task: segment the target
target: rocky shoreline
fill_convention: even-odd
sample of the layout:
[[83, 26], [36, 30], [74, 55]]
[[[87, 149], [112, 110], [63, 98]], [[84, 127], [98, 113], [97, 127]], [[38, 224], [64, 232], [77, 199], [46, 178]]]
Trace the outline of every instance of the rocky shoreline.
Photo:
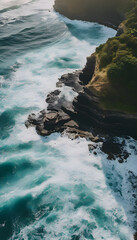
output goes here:
[[[104, 110], [99, 105], [101, 98], [90, 89], [87, 85], [91, 80], [94, 77], [97, 66], [96, 54], [92, 54], [91, 56], [87, 58], [87, 62], [84, 69], [63, 75], [59, 80], [56, 85], [57, 89], [47, 95], [46, 101], [48, 104], [47, 111], [43, 110], [38, 114], [31, 113], [28, 117], [28, 119], [25, 123], [26, 127], [35, 127], [38, 134], [42, 136], [48, 136], [53, 133], [57, 132], [67, 136], [73, 140], [80, 137], [89, 140], [89, 151], [96, 155], [97, 153], [96, 149], [99, 147], [107, 156], [108, 160], [116, 160], [120, 163], [126, 162], [130, 154], [130, 153], [125, 150], [125, 141], [119, 144], [116, 140], [117, 136], [128, 138], [130, 136], [137, 140], [137, 114], [128, 114], [123, 112]], [[64, 96], [61, 94], [63, 85], [69, 87], [78, 95], [71, 101], [66, 100]], [[117, 32], [117, 36], [121, 35], [124, 31], [122, 25], [120, 25]], [[115, 28], [117, 28], [120, 21], [116, 25], [105, 22], [100, 22], [106, 25]], [[131, 177], [130, 181], [134, 190], [136, 186], [135, 187], [131, 180], [135, 178], [136, 183], [136, 175], [135, 177], [131, 171]], [[134, 209], [136, 209], [136, 202], [137, 196], [133, 196], [135, 200], [135, 204]], [[135, 233], [133, 238], [136, 240], [137, 238], [137, 233]], [[136, 221], [134, 228], [136, 232]]]
[[[26, 127], [34, 127], [39, 135], [44, 136], [48, 136], [53, 133], [57, 132], [63, 135], [67, 135], [71, 139], [73, 140], [77, 138], [86, 138], [89, 142], [88, 147], [90, 152], [97, 156], [98, 148], [107, 155], [108, 160], [117, 160], [121, 164], [129, 159], [130, 153], [126, 148], [126, 143], [124, 139], [120, 144], [117, 140], [116, 136], [119, 136], [127, 138], [130, 136], [137, 138], [137, 116], [127, 115], [119, 112], [105, 111], [101, 110], [98, 105], [99, 100], [97, 96], [96, 96], [87, 89], [85, 85], [94, 73], [94, 68], [95, 68], [93, 59], [92, 57], [87, 59], [87, 63], [85, 67], [82, 71], [77, 71], [63, 75], [59, 80], [56, 85], [56, 90], [48, 94], [46, 101], [48, 103], [47, 112], [45, 109], [36, 114], [33, 113], [29, 115], [27, 120], [25, 123]], [[66, 99], [62, 93], [63, 86], [69, 87], [77, 96], [71, 101], [66, 100]], [[135, 193], [136, 183], [136, 176], [131, 172], [131, 179], [128, 179]], [[134, 209], [136, 209], [136, 202], [137, 196], [134, 192], [133, 198], [135, 203]], [[137, 233], [133, 236], [135, 240], [137, 239]], [[91, 69], [90, 67], [91, 62], [93, 67]], [[135, 223], [135, 230], [136, 228], [136, 221]]]
[[47, 111], [43, 110], [37, 115], [33, 114], [30, 114], [27, 121], [25, 123], [27, 127], [31, 126], [35, 126], [38, 134], [43, 136], [47, 136], [53, 133], [57, 132], [64, 133], [71, 137], [73, 139], [79, 137], [84, 137], [90, 139], [91, 141], [98, 142], [99, 138], [95, 136], [87, 129], [86, 125], [87, 124], [82, 122], [77, 113], [74, 106], [73, 101], [71, 102], [67, 101], [61, 94], [61, 90], [60, 89], [63, 85], [71, 87], [75, 92], [79, 93], [83, 91], [83, 87], [79, 78], [81, 71], [76, 71], [76, 72], [68, 74], [63, 75], [59, 80], [57, 83], [57, 87], [59, 87], [59, 88], [47, 95], [46, 101], [48, 104]]
[[[56, 85], [57, 89], [47, 95], [46, 101], [48, 104], [47, 111], [43, 110], [36, 114], [33, 113], [28, 116], [28, 119], [25, 123], [26, 127], [35, 127], [38, 134], [42, 136], [48, 136], [53, 133], [57, 132], [67, 136], [73, 140], [80, 137], [89, 140], [94, 144], [89, 144], [89, 150], [94, 152], [96, 155], [96, 148], [101, 142], [101, 150], [108, 155], [108, 159], [112, 160], [113, 159], [119, 158], [119, 162], [121, 163], [129, 157], [129, 153], [124, 150], [124, 144], [119, 144], [115, 142], [115, 136], [121, 136], [136, 135], [135, 128], [133, 124], [136, 124], [137, 118], [132, 118], [132, 116], [127, 116], [126, 114], [109, 111], [103, 111], [98, 107], [99, 98], [93, 94], [89, 90], [85, 85], [94, 73], [94, 68], [89, 68], [89, 65], [94, 63], [93, 58], [88, 58], [87, 63], [85, 67], [82, 71], [76, 71], [73, 73], [64, 74], [59, 80]], [[65, 99], [61, 92], [63, 86], [70, 87], [77, 95], [72, 102]], [[90, 69], [90, 73], [88, 70]]]
[[[88, 58], [87, 63], [85, 67], [82, 71], [76, 71], [73, 73], [66, 74], [62, 76], [59, 80], [56, 85], [57, 89], [47, 95], [46, 102], [48, 103], [47, 112], [45, 109], [36, 114], [33, 113], [29, 115], [27, 120], [25, 123], [26, 127], [34, 127], [39, 135], [44, 136], [48, 136], [53, 133], [57, 132], [63, 135], [67, 135], [71, 139], [73, 140], [77, 138], [86, 138], [89, 142], [88, 147], [90, 152], [97, 156], [97, 149], [99, 149], [107, 155], [108, 160], [117, 160], [120, 164], [127, 161], [130, 154], [126, 149], [126, 144], [124, 140], [120, 143], [116, 141], [116, 136], [123, 136], [129, 139], [128, 135], [135, 137], [137, 136], [137, 118], [131, 115], [127, 116], [126, 114], [116, 112], [108, 111], [102, 111], [98, 105], [99, 99], [87, 89], [85, 85], [93, 73], [94, 66], [91, 72], [88, 71], [89, 67], [89, 62], [93, 64], [93, 59]], [[77, 95], [72, 101], [68, 101], [61, 93], [63, 86], [70, 87]], [[134, 186], [136, 181], [136, 176], [134, 176], [135, 180], [132, 184], [132, 176], [130, 180], [129, 180], [134, 190], [136, 190]], [[136, 237], [137, 235], [135, 234], [133, 239], [137, 239]], [[136, 200], [136, 196], [133, 196], [135, 202]], [[132, 171], [130, 175], [133, 175]], [[136, 204], [135, 207], [136, 210]]]
[[[43, 136], [47, 136], [54, 132], [58, 132], [77, 133], [77, 136], [83, 136], [90, 139], [90, 140], [95, 141], [100, 139], [99, 135], [102, 133], [102, 135], [129, 136], [137, 139], [137, 115], [128, 114], [120, 112], [114, 111], [102, 110], [99, 106], [100, 98], [85, 86], [92, 77], [94, 73], [95, 66], [95, 62], [94, 55], [91, 55], [91, 57], [87, 58], [87, 63], [85, 67], [82, 71], [76, 71], [76, 72], [63, 75], [59, 80], [56, 85], [58, 89], [48, 94], [46, 101], [48, 103], [47, 112], [44, 110], [39, 113], [38, 116], [31, 114], [26, 122], [26, 126], [35, 125], [38, 133]], [[71, 87], [72, 90], [77, 93], [77, 95], [72, 102], [67, 101], [61, 94], [61, 90], [60, 90], [62, 86], [66, 86]], [[91, 128], [94, 134], [91, 133]]]

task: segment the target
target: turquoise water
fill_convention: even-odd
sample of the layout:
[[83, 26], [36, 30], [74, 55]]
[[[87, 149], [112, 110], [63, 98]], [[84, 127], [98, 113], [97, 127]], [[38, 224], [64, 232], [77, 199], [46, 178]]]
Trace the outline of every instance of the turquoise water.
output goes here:
[[[45, 138], [38, 136], [33, 128], [26, 129], [24, 123], [29, 113], [33, 112], [37, 112], [46, 107], [45, 99], [47, 94], [56, 88], [57, 79], [64, 73], [70, 72], [83, 67], [86, 62], [86, 57], [95, 50], [96, 46], [104, 42], [110, 37], [115, 36], [115, 31], [111, 29], [95, 23], [89, 23], [78, 21], [73, 21], [66, 19], [54, 12], [52, 8], [53, 4], [53, 0], [35, 0], [28, 3], [16, 6], [16, 1], [7, 1], [9, 5], [1, 7], [0, 18], [0, 97], [1, 101], [0, 108], [0, 216], [0, 240], [12, 239], [27, 240], [36, 240], [40, 239], [53, 240], [85, 240], [89, 239], [102, 240], [126, 240], [133, 239], [131, 231], [128, 226], [125, 208], [116, 197], [114, 193], [117, 187], [113, 186], [113, 192], [110, 186], [116, 180], [113, 175], [113, 164], [108, 163], [109, 169], [112, 173], [112, 177], [108, 176], [106, 156], [99, 153], [97, 157], [89, 153], [87, 140], [81, 139], [72, 141], [66, 137], [61, 137], [58, 133]], [[75, 97], [70, 88], [64, 87], [62, 93], [67, 98]]]

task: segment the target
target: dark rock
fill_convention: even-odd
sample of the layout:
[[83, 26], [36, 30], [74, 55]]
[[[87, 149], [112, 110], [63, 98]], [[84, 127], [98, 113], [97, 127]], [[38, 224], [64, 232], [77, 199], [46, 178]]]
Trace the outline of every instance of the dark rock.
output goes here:
[[112, 141], [112, 140], [108, 140], [104, 142], [102, 146], [102, 151], [107, 154], [109, 155], [109, 159], [111, 155], [113, 159], [113, 156], [120, 154], [121, 150], [121, 145], [118, 143]]
[[57, 98], [55, 102], [49, 103], [47, 109], [49, 111], [57, 111], [58, 112], [59, 110], [60, 112], [63, 107], [68, 108], [72, 108], [72, 102], [66, 101], [65, 97], [66, 96], [62, 95], [61, 96]]
[[[88, 88], [84, 86], [90, 79], [94, 73], [96, 61], [94, 54], [88, 58], [87, 63], [83, 71], [77, 71], [73, 73], [65, 74], [60, 78], [57, 84], [61, 85], [65, 85], [70, 87], [77, 91], [78, 95], [73, 102], [67, 101], [63, 95], [59, 95], [61, 91], [57, 89], [49, 94], [48, 95], [46, 100], [48, 104], [47, 111], [43, 110], [37, 115], [33, 114], [29, 115], [28, 119], [25, 123], [26, 127], [32, 126], [36, 126], [36, 129], [39, 134], [46, 136], [54, 132], [61, 132], [61, 133], [65, 131], [68, 136], [74, 139], [75, 138], [80, 137], [88, 139], [94, 142], [100, 142], [101, 138], [93, 135], [90, 130], [89, 130], [91, 126], [95, 128], [97, 127], [99, 130], [104, 131], [104, 135], [112, 132], [117, 134], [130, 133], [134, 132], [137, 136], [137, 116], [128, 115], [123, 113], [101, 110], [99, 107], [100, 98], [91, 92]], [[124, 142], [121, 144], [115, 142], [111, 142], [110, 139], [103, 143], [102, 150], [104, 152], [107, 154], [109, 159], [114, 159], [118, 157], [121, 163], [127, 159], [129, 155], [124, 149]], [[94, 135], [98, 135], [97, 133]]]
[[61, 76], [61, 77], [57, 83], [56, 86], [58, 87], [62, 87], [64, 85], [72, 88], [74, 91], [79, 92], [82, 90], [81, 82], [80, 81], [79, 76], [81, 72], [82, 71], [75, 71], [77, 72], [65, 74]]
[[85, 87], [74, 100], [73, 103], [75, 112], [77, 112], [77, 114], [83, 121], [87, 126], [87, 124], [96, 128], [99, 128], [103, 130], [105, 134], [112, 134], [112, 133], [118, 136], [128, 135], [133, 137], [133, 138], [137, 139], [137, 114], [128, 114], [120, 112], [103, 110], [99, 107], [99, 103], [100, 101], [99, 97], [93, 94], [91, 90], [90, 90]]
[[72, 138], [75, 139], [80, 137], [83, 138], [87, 138], [85, 139], [90, 140], [94, 142], [98, 142], [101, 140], [97, 137], [93, 136], [93, 134], [89, 132], [79, 129], [73, 127], [69, 127], [67, 128], [65, 133], [72, 139]]
[[118, 160], [119, 163], [123, 163], [124, 162], [123, 159]]
[[45, 128], [36, 127], [37, 133], [42, 136], [49, 136], [52, 132], [49, 131], [44, 129]]
[[[78, 3], [76, 0], [71, 1], [63, 0], [56, 0], [55, 3], [54, 7], [56, 11], [65, 16], [71, 19], [74, 19], [86, 21], [97, 22], [104, 25], [117, 29], [118, 25], [124, 20], [124, 14], [117, 10], [118, 9], [115, 4], [115, 1], [112, 8], [112, 4], [110, 1], [101, 1], [103, 0], [98, 1], [94, 0], [95, 1], [88, 0], [84, 1], [80, 0], [79, 1]], [[124, 1], [123, 10], [127, 9], [127, 2], [129, 5], [129, 1], [127, 0]], [[118, 3], [117, 0], [116, 3]]]
[[87, 62], [85, 67], [82, 71], [79, 76], [80, 79], [84, 85], [88, 84], [89, 82], [92, 78], [95, 70], [96, 62], [96, 58], [95, 54], [92, 54], [91, 56], [87, 58]]
[[97, 152], [94, 151], [93, 154], [96, 155], [97, 155]]
[[58, 97], [61, 92], [60, 90], [55, 90], [55, 91], [50, 93], [50, 94], [47, 95], [46, 102], [49, 103], [53, 103], [58, 100]]
[[[90, 89], [84, 86], [90, 79], [94, 73], [96, 61], [96, 57], [93, 55], [87, 59], [87, 63], [83, 71], [77, 71], [73, 73], [65, 74], [60, 78], [58, 83], [60, 86], [65, 85], [70, 87], [74, 89], [78, 94], [78, 95], [73, 102], [70, 102], [65, 99], [65, 96], [59, 94], [61, 91], [57, 89], [48, 95], [46, 100], [48, 104], [47, 110], [50, 112], [46, 113], [43, 109], [38, 116], [34, 114], [29, 115], [28, 119], [25, 123], [26, 127], [33, 126], [37, 126], [44, 122], [44, 128], [49, 131], [61, 131], [68, 127], [76, 129], [89, 131], [91, 127], [97, 130], [96, 133], [97, 136], [101, 131], [104, 136], [106, 135], [114, 134], [119, 136], [126, 135], [130, 135], [133, 137], [137, 137], [137, 115], [126, 114], [114, 111], [107, 111], [100, 109], [99, 105], [100, 101], [100, 98], [94, 94]], [[71, 120], [75, 121], [79, 127], [75, 127], [77, 126], [72, 124], [70, 126], [66, 124]], [[122, 156], [122, 160], [124, 157], [124, 160], [128, 158], [128, 154], [125, 152]], [[98, 142], [101, 138], [95, 138], [94, 136], [94, 141]], [[83, 137], [86, 136], [87, 139], [87, 134], [78, 133]], [[113, 152], [109, 154], [109, 158], [113, 158]], [[49, 121], [48, 120], [48, 114], [50, 114]], [[89, 139], [93, 139], [93, 137], [89, 136]], [[67, 115], [66, 120], [64, 117]]]
[[97, 148], [98, 147], [92, 144], [88, 144], [88, 148], [90, 152], [91, 152]]
[[46, 113], [45, 109], [44, 109], [40, 111], [40, 115], [41, 113], [42, 115]]
[[31, 125], [30, 123], [27, 119], [27, 121], [25, 121], [25, 125], [28, 129]]
[[25, 124], [27, 128], [33, 125], [36, 125], [37, 123], [37, 118], [36, 114], [33, 113], [29, 115], [28, 118], [28, 119], [25, 123]]
[[120, 24], [118, 28], [116, 36], [119, 36], [124, 33], [124, 29], [122, 24]]
[[56, 128], [60, 127], [65, 123], [71, 120], [70, 119], [70, 118], [66, 113], [62, 112], [49, 112], [51, 113], [47, 113], [45, 118], [44, 121], [44, 128], [47, 130], [51, 130], [49, 131], [54, 130], [52, 131], [56, 130]]
[[115, 140], [113, 139], [107, 139], [105, 142], [104, 141], [101, 149], [104, 153], [108, 155], [108, 159], [111, 160], [116, 160], [116, 158], [119, 158], [118, 162], [119, 161], [121, 163], [123, 163], [125, 159], [126, 160], [129, 156], [130, 154], [124, 149], [123, 142], [122, 144], [120, 143], [115, 142]]
[[137, 231], [134, 235], [134, 240], [137, 240]]
[[33, 113], [28, 116], [28, 120], [33, 121], [37, 120], [36, 119], [36, 114]]
[[66, 129], [67, 127], [74, 128], [79, 128], [79, 126], [74, 120], [70, 120], [70, 121], [65, 123], [64, 126]]

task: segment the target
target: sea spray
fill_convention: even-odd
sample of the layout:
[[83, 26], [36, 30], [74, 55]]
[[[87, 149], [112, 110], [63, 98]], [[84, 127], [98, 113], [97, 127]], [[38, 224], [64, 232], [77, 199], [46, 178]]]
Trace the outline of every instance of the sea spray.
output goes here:
[[21, 4], [25, 4], [31, 1], [32, 0], [1, 0], [0, 5], [0, 11], [6, 8], [9, 8], [21, 5]]

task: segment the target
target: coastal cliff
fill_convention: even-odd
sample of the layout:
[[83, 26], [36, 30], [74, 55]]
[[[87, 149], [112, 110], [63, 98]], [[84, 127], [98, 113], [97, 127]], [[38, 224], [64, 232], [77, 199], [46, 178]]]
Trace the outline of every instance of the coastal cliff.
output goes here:
[[102, 24], [116, 28], [125, 18], [125, 14], [133, 5], [133, 1], [131, 0], [117, 0], [113, 1], [107, 0], [84, 0], [86, 1], [78, 0], [56, 0], [55, 3], [54, 7], [56, 11], [68, 17], [68, 18], [81, 20], [94, 22], [98, 22]]
[[[85, 96], [89, 93], [90, 96], [95, 95], [98, 99], [97, 109], [103, 112], [104, 117], [108, 117], [109, 112], [113, 111], [116, 115], [123, 114], [129, 119], [133, 118], [135, 120], [137, 116], [137, 94], [136, 96], [137, 88], [137, 40], [137, 0], [132, 0], [116, 1], [114, 2], [105, 0], [91, 1], [86, 0], [85, 2], [78, 0], [71, 1], [63, 0], [55, 0], [55, 9], [66, 16], [74, 19], [78, 19], [101, 22], [102, 23], [109, 26], [116, 27], [118, 31], [116, 37], [110, 39], [104, 44], [99, 46], [94, 54], [88, 58], [87, 64], [83, 72], [80, 77], [83, 79], [83, 83], [85, 86]], [[78, 95], [77, 101], [77, 105], [80, 105], [79, 102], [80, 97]], [[92, 101], [87, 105], [92, 107]]]
[[[109, 40], [104, 44], [98, 47], [95, 53], [88, 57], [86, 65], [83, 70], [63, 75], [59, 80], [56, 85], [58, 89], [48, 95], [46, 101], [48, 104], [47, 111], [43, 110], [38, 115], [34, 114], [30, 114], [26, 123], [26, 127], [34, 126], [39, 135], [46, 136], [56, 132], [67, 135], [72, 139], [79, 137], [83, 137], [91, 140], [95, 144], [89, 144], [89, 149], [96, 155], [96, 148], [102, 143], [102, 151], [107, 155], [110, 160], [118, 158], [120, 163], [126, 161], [130, 154], [124, 150], [124, 140], [121, 145], [116, 143], [112, 137], [125, 135], [137, 138], [137, 50], [137, 2], [133, 0], [117, 0], [112, 4], [110, 0], [85, 0], [84, 2], [80, 0], [55, 0], [55, 10], [72, 19], [78, 19], [98, 22], [117, 29], [117, 36]], [[62, 97], [60, 87], [64, 85], [71, 87], [73, 91], [78, 94], [71, 103]], [[137, 234], [136, 213], [135, 211], [134, 229], [134, 239], [137, 240]], [[133, 208], [136, 209], [136, 195], [134, 198]]]

